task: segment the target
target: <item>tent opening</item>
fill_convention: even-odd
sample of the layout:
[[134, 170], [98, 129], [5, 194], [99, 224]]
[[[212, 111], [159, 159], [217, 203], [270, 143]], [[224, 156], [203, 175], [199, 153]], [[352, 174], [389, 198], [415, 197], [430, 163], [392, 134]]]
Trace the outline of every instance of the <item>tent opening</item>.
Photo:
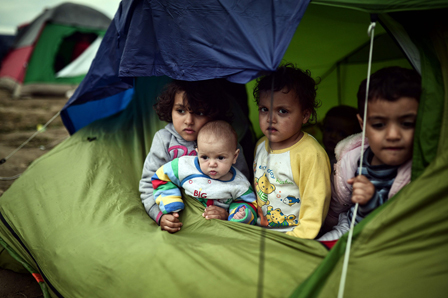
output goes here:
[[56, 54], [54, 63], [53, 67], [55, 72], [56, 73], [73, 61], [87, 49], [90, 45], [98, 36], [98, 34], [92, 33], [84, 33], [78, 31], [64, 38], [61, 43]]

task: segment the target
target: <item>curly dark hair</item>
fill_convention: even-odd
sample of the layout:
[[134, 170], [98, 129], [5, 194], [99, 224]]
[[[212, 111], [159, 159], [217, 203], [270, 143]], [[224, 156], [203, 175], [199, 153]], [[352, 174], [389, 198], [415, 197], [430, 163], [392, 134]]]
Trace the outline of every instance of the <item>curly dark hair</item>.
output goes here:
[[[309, 70], [302, 70], [291, 63], [287, 63], [278, 67], [276, 71], [268, 75], [258, 78], [253, 93], [257, 105], [259, 104], [260, 96], [262, 93], [274, 91], [275, 92], [281, 91], [285, 89], [284, 93], [288, 93], [292, 90], [294, 91], [301, 107], [303, 111], [308, 110], [310, 114], [309, 124], [313, 124], [317, 119], [317, 114], [316, 109], [321, 105], [320, 101], [316, 99], [316, 94], [318, 82], [313, 79]], [[272, 81], [274, 82], [272, 90]]]
[[[421, 85], [421, 77], [416, 70], [404, 68], [396, 66], [382, 68], [374, 73], [370, 77], [368, 100], [369, 101], [380, 99], [393, 102], [402, 97], [407, 97], [414, 98], [419, 102], [422, 90]], [[365, 102], [367, 79], [364, 79], [360, 84], [357, 95], [358, 103], [358, 113], [363, 119]]]
[[190, 111], [194, 113], [201, 112], [212, 120], [223, 120], [229, 122], [232, 120], [232, 116], [231, 107], [224, 91], [222, 87], [221, 80], [217, 79], [212, 80], [196, 81], [189, 81], [173, 80], [171, 83], [167, 84], [154, 105], [154, 108], [160, 120], [168, 122], [172, 122], [172, 110], [174, 103], [176, 94], [183, 91], [185, 92], [183, 97], [184, 105], [188, 106]]

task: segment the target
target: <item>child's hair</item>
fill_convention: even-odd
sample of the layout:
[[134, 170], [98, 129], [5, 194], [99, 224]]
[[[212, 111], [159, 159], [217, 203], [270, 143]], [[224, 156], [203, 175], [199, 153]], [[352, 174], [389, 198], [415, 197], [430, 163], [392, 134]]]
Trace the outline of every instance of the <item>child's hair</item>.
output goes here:
[[215, 121], [211, 121], [206, 123], [199, 131], [198, 136], [198, 141], [200, 136], [205, 134], [212, 135], [219, 140], [223, 140], [227, 143], [234, 144], [236, 150], [238, 146], [238, 137], [236, 132], [232, 126], [227, 122], [220, 120]]
[[166, 85], [163, 91], [158, 98], [154, 108], [161, 121], [172, 122], [172, 110], [174, 103], [176, 94], [183, 91], [185, 92], [183, 98], [184, 104], [189, 106], [190, 110], [194, 113], [198, 113], [201, 112], [212, 120], [218, 120], [231, 121], [232, 114], [229, 102], [222, 87], [218, 80], [190, 81], [173, 80], [172, 82]]
[[323, 124], [325, 124], [326, 120], [331, 117], [333, 117], [347, 120], [348, 122], [352, 124], [353, 132], [354, 133], [362, 132], [361, 131], [357, 117], [358, 110], [355, 108], [351, 106], [344, 105], [340, 105], [338, 106], [332, 107], [326, 114], [323, 120]]
[[[407, 97], [414, 98], [419, 102], [422, 89], [421, 91], [421, 77], [416, 70], [393, 66], [380, 69], [370, 76], [368, 100], [369, 101], [380, 99], [393, 102], [402, 97]], [[363, 119], [366, 91], [367, 78], [361, 82], [357, 95], [358, 101], [358, 113]]]
[[280, 91], [286, 88], [284, 93], [288, 93], [292, 90], [294, 91], [303, 111], [308, 110], [310, 114], [309, 124], [315, 122], [317, 118], [317, 114], [316, 109], [320, 106], [320, 102], [316, 99], [317, 83], [311, 76], [311, 72], [308, 70], [304, 71], [296, 67], [291, 63], [287, 63], [287, 64], [279, 66], [276, 71], [266, 76], [259, 78], [254, 89], [253, 93], [256, 103], [259, 105], [260, 95], [265, 92], [275, 92]]

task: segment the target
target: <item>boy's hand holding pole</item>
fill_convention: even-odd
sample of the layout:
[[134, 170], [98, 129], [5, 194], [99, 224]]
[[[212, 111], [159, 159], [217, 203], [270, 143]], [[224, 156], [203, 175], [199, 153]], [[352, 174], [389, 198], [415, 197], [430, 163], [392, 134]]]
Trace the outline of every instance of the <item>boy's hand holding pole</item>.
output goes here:
[[358, 203], [361, 205], [365, 205], [373, 196], [375, 192], [375, 188], [373, 184], [368, 180], [368, 178], [362, 175], [360, 175], [347, 180], [347, 184], [348, 183], [353, 186], [352, 196], [351, 199], [353, 203]]

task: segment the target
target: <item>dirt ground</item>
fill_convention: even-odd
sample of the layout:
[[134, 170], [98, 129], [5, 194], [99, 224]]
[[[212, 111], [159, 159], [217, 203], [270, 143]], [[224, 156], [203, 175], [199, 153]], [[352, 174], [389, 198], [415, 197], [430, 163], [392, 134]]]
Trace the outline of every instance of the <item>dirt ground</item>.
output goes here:
[[[5, 90], [0, 89], [0, 159], [6, 158], [16, 149], [36, 132], [40, 126], [45, 125], [64, 105], [68, 99], [64, 97], [39, 97], [12, 99], [10, 93]], [[30, 164], [36, 159], [46, 153], [69, 136], [59, 116], [47, 126], [46, 130], [39, 133], [24, 147], [8, 158], [6, 162], [0, 165], [0, 204], [2, 195], [11, 185], [15, 180], [10, 178], [23, 173]], [[5, 297], [9, 298], [24, 297], [44, 297], [38, 284], [30, 274], [21, 274], [6, 270], [0, 268], [0, 298]]]

